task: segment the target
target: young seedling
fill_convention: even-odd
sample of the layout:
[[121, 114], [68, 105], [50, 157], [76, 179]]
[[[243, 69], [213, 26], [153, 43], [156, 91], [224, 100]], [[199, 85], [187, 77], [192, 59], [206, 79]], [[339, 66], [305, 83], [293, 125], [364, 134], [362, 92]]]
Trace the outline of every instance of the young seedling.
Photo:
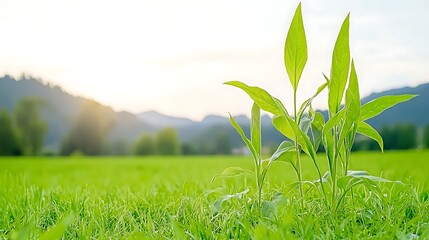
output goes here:
[[275, 161], [289, 161], [296, 156], [297, 148], [288, 142], [286, 141], [282, 143], [274, 154], [268, 159], [262, 159], [261, 148], [262, 150], [261, 137], [261, 118], [260, 107], [254, 103], [251, 112], [251, 123], [250, 127], [251, 139], [248, 139], [240, 126], [230, 114], [230, 120], [231, 124], [240, 136], [247, 147], [253, 158], [254, 164], [254, 172], [237, 167], [230, 167], [226, 169], [220, 174], [215, 176], [213, 180], [220, 176], [226, 176], [231, 177], [243, 174], [244, 173], [249, 173], [255, 176], [257, 192], [257, 203], [260, 207], [262, 203], [262, 193], [265, 180], [268, 171], [271, 165]]
[[[310, 128], [313, 116], [309, 116], [304, 114], [311, 104], [311, 102], [326, 88], [327, 83], [322, 84], [314, 95], [310, 98], [303, 102], [298, 110], [297, 100], [297, 90], [300, 79], [307, 60], [307, 45], [301, 10], [301, 4], [299, 4], [296, 10], [289, 29], [285, 43], [284, 56], [285, 67], [287, 72], [293, 89], [294, 109], [294, 117], [290, 116], [282, 102], [264, 90], [258, 87], [249, 86], [239, 81], [234, 81], [226, 82], [225, 84], [237, 87], [245, 91], [262, 110], [269, 112], [273, 114], [273, 124], [276, 129], [289, 139], [281, 144], [278, 150], [289, 153], [286, 155], [295, 154], [294, 159], [287, 159], [292, 165], [298, 178], [300, 195], [303, 203], [304, 194], [303, 187], [302, 170], [300, 156], [302, 150], [311, 157], [321, 179], [322, 179], [317, 160], [316, 152], [311, 140], [307, 134]], [[288, 145], [294, 146], [292, 148], [283, 148]]]
[[[289, 114], [281, 101], [259, 87], [250, 86], [238, 81], [231, 81], [224, 84], [237, 87], [246, 92], [254, 102], [259, 114], [259, 108], [274, 115], [272, 122], [273, 126], [289, 140], [282, 143], [277, 151], [288, 157], [287, 161], [292, 164], [298, 179], [300, 196], [304, 199], [303, 183], [309, 181], [303, 181], [300, 157], [301, 151], [310, 157], [318, 174], [319, 179], [312, 184], [317, 184], [327, 206], [335, 213], [345, 194], [358, 184], [363, 184], [369, 187], [374, 186], [376, 182], [393, 182], [382, 178], [370, 175], [364, 171], [350, 171], [351, 151], [357, 132], [377, 141], [381, 149], [383, 149], [383, 140], [376, 130], [364, 121], [376, 116], [385, 110], [397, 104], [411, 99], [416, 95], [383, 96], [361, 106], [358, 79], [354, 62], [350, 57], [349, 36], [349, 23], [350, 15], [348, 14], [342, 25], [333, 50], [330, 79], [324, 75], [326, 82], [320, 86], [312, 97], [303, 102], [297, 112], [297, 88], [307, 60], [307, 47], [300, 3], [297, 8], [289, 29], [285, 44], [284, 57], [285, 67], [293, 89], [294, 113], [293, 117]], [[240, 134], [254, 156], [258, 187], [260, 190], [265, 177], [264, 172], [260, 158], [260, 153], [255, 150], [254, 142], [246, 139], [236, 123], [232, 121], [233, 125]], [[328, 86], [328, 98], [329, 116], [326, 122], [322, 114], [313, 110], [312, 101]], [[328, 172], [322, 176], [316, 151], [319, 147], [322, 142], [328, 162]], [[292, 159], [290, 155], [296, 155]], [[345, 102], [343, 106], [344, 94]]]
[[[350, 59], [349, 36], [349, 21], [350, 15], [347, 16], [342, 25], [333, 52], [330, 80], [326, 78], [328, 82], [328, 94], [329, 120], [324, 124], [321, 120], [318, 130], [322, 127], [322, 140], [328, 162], [329, 171], [324, 175], [326, 176], [322, 181], [322, 185], [330, 178], [329, 182], [331, 195], [330, 207], [334, 213], [337, 209], [339, 204], [349, 190], [358, 184], [372, 185], [376, 182], [387, 182], [388, 180], [373, 176], [363, 171], [350, 171], [349, 167], [351, 159], [351, 150], [355, 139], [356, 133], [360, 133], [377, 141], [382, 151], [383, 149], [383, 140], [376, 130], [364, 121], [375, 116], [398, 103], [403, 102], [415, 97], [415, 95], [408, 95], [386, 96], [376, 99], [362, 106], [361, 107], [358, 80], [354, 62]], [[343, 107], [342, 103], [345, 93], [345, 103]], [[339, 171], [341, 166], [342, 171]]]

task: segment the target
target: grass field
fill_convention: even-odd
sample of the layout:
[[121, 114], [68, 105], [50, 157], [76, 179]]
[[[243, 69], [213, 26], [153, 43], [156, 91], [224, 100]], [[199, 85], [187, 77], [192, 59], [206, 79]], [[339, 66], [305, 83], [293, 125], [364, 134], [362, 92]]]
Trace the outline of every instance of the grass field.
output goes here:
[[[296, 187], [292, 184], [296, 179], [290, 166], [277, 162], [269, 173], [262, 210], [255, 205], [255, 189], [252, 176], [241, 176], [233, 178], [220, 178], [212, 182], [212, 177], [228, 166], [238, 166], [252, 170], [252, 161], [246, 157], [221, 156], [197, 157], [115, 157], [91, 158], [87, 157], [65, 158], [0, 158], [0, 239], [35, 239], [39, 238], [53, 239], [62, 237], [66, 239], [160, 239], [168, 238], [181, 239], [291, 239], [295, 238], [314, 239], [336, 239], [340, 238], [361, 239], [365, 238], [400, 239], [429, 239], [429, 151], [409, 151], [411, 152], [357, 153], [353, 155], [351, 169], [368, 170], [371, 174], [393, 180], [401, 180], [404, 184], [385, 183], [380, 185], [381, 195], [374, 194], [374, 189], [357, 188], [338, 212], [333, 215], [323, 205], [317, 192], [309, 190], [303, 208]], [[316, 175], [309, 159], [304, 159], [304, 180], [316, 179]], [[227, 195], [242, 192], [249, 188], [249, 193]]]

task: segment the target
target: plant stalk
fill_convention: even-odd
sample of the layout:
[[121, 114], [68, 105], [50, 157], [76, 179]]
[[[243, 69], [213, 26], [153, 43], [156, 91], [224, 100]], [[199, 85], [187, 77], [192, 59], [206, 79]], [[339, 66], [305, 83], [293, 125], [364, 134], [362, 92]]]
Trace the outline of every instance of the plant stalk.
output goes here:
[[333, 164], [331, 173], [332, 185], [332, 191], [331, 208], [332, 214], [335, 214], [336, 206], [335, 208], [336, 203], [337, 181], [336, 176], [337, 178], [337, 157], [338, 159], [337, 151], [339, 151], [337, 144], [337, 136], [338, 134], [337, 129], [338, 128], [334, 127], [334, 136], [333, 140], [334, 140]]
[[[297, 149], [297, 174], [299, 185], [299, 189], [301, 201], [302, 208], [304, 208], [304, 197], [303, 188], [302, 175], [302, 171], [300, 155], [301, 149], [298, 143], [298, 140], [296, 134], [295, 135], [295, 140], [294, 142]], [[297, 104], [296, 97], [297, 99], [296, 88], [294, 91], [294, 116], [295, 124], [296, 122], [299, 127], [299, 123], [300, 119], [298, 119], [297, 112]]]
[[258, 207], [261, 207], [262, 195], [262, 189], [261, 172], [261, 165], [262, 163], [260, 157], [257, 161], [256, 159], [255, 165], [256, 181], [256, 186], [258, 190], [258, 203], [257, 201]]

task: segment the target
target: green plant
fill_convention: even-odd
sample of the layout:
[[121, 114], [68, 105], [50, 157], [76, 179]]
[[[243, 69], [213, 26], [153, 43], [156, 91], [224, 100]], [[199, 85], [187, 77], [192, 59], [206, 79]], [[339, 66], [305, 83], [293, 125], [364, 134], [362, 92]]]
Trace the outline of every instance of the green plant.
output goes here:
[[[285, 43], [284, 56], [285, 67], [293, 89], [294, 115], [289, 114], [281, 101], [261, 88], [247, 85], [236, 80], [224, 83], [244, 90], [255, 102], [254, 109], [261, 109], [274, 115], [272, 122], [275, 128], [289, 139], [280, 145], [279, 150], [288, 162], [292, 164], [298, 179], [300, 196], [304, 199], [303, 184], [308, 183], [318, 188], [325, 200], [326, 205], [334, 212], [349, 191], [358, 184], [364, 184], [368, 187], [374, 186], [376, 182], [387, 182], [388, 180], [373, 176], [364, 171], [349, 171], [351, 149], [357, 132], [377, 141], [382, 150], [383, 148], [383, 141], [380, 135], [365, 121], [376, 116], [385, 110], [401, 102], [407, 101], [416, 95], [383, 96], [361, 106], [358, 82], [354, 61], [350, 58], [349, 37], [349, 14], [345, 19], [342, 25], [333, 50], [331, 73], [329, 78], [324, 75], [326, 82], [319, 87], [314, 95], [302, 103], [298, 110], [297, 105], [297, 88], [307, 60], [307, 48], [306, 39], [300, 4], [299, 3], [291, 23]], [[319, 177], [318, 181], [303, 181], [302, 172], [300, 159], [301, 151], [310, 157]], [[328, 86], [329, 118], [326, 122], [322, 114], [313, 110], [312, 101]], [[261, 191], [266, 172], [264, 167], [262, 174], [258, 176], [263, 162], [260, 158], [260, 152], [250, 150], [254, 156], [258, 191]], [[328, 172], [322, 176], [316, 151], [322, 142], [328, 162]], [[246, 139], [243, 132], [231, 117], [233, 125], [242, 137], [249, 149], [254, 148], [256, 142], [260, 147], [260, 141], [250, 141]], [[342, 105], [344, 97], [346, 102]], [[252, 123], [254, 117], [252, 113]], [[262, 194], [258, 194], [259, 199]]]
[[254, 161], [254, 172], [237, 167], [231, 167], [227, 168], [220, 174], [215, 176], [213, 180], [220, 176], [227, 177], [231, 177], [243, 174], [244, 173], [249, 173], [255, 176], [257, 191], [257, 200], [258, 206], [261, 206], [262, 200], [262, 191], [267, 173], [272, 163], [279, 160], [288, 160], [296, 156], [297, 148], [288, 142], [286, 141], [282, 143], [274, 154], [269, 159], [262, 159], [261, 148], [262, 150], [261, 133], [261, 128], [260, 107], [254, 103], [251, 112], [251, 120], [250, 131], [251, 139], [248, 139], [240, 126], [230, 114], [230, 120], [231, 124], [243, 140], [252, 156]]

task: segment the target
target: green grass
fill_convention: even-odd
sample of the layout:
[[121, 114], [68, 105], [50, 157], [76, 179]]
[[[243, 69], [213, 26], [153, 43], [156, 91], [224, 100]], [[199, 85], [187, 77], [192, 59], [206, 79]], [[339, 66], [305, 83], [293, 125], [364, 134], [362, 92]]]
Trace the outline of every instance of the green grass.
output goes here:
[[[346, 204], [334, 215], [319, 201], [320, 195], [310, 189], [307, 194], [305, 208], [301, 208], [297, 187], [292, 184], [296, 179], [290, 166], [277, 162], [269, 173], [264, 197], [265, 203], [261, 211], [256, 205], [254, 180], [250, 175], [233, 178], [221, 178], [211, 183], [211, 178], [228, 166], [239, 166], [246, 169], [252, 169], [252, 160], [248, 157], [172, 157], [88, 158], [84, 157], [70, 158], [0, 158], [0, 239], [35, 239], [46, 234], [64, 234], [63, 239], [143, 239], [185, 238], [194, 239], [250, 239], [291, 239], [295, 238], [316, 239], [331, 239], [346, 238], [353, 239], [372, 238], [395, 239], [429, 238], [429, 151], [408, 151], [410, 152], [358, 153], [353, 155], [351, 169], [368, 170], [371, 174], [393, 180], [400, 180], [406, 184], [380, 184], [381, 198], [373, 194], [373, 190], [358, 188], [345, 200]], [[316, 179], [316, 173], [309, 158], [303, 158], [303, 179]], [[249, 193], [225, 201], [219, 206], [217, 200], [225, 195], [240, 192], [250, 187]]]

